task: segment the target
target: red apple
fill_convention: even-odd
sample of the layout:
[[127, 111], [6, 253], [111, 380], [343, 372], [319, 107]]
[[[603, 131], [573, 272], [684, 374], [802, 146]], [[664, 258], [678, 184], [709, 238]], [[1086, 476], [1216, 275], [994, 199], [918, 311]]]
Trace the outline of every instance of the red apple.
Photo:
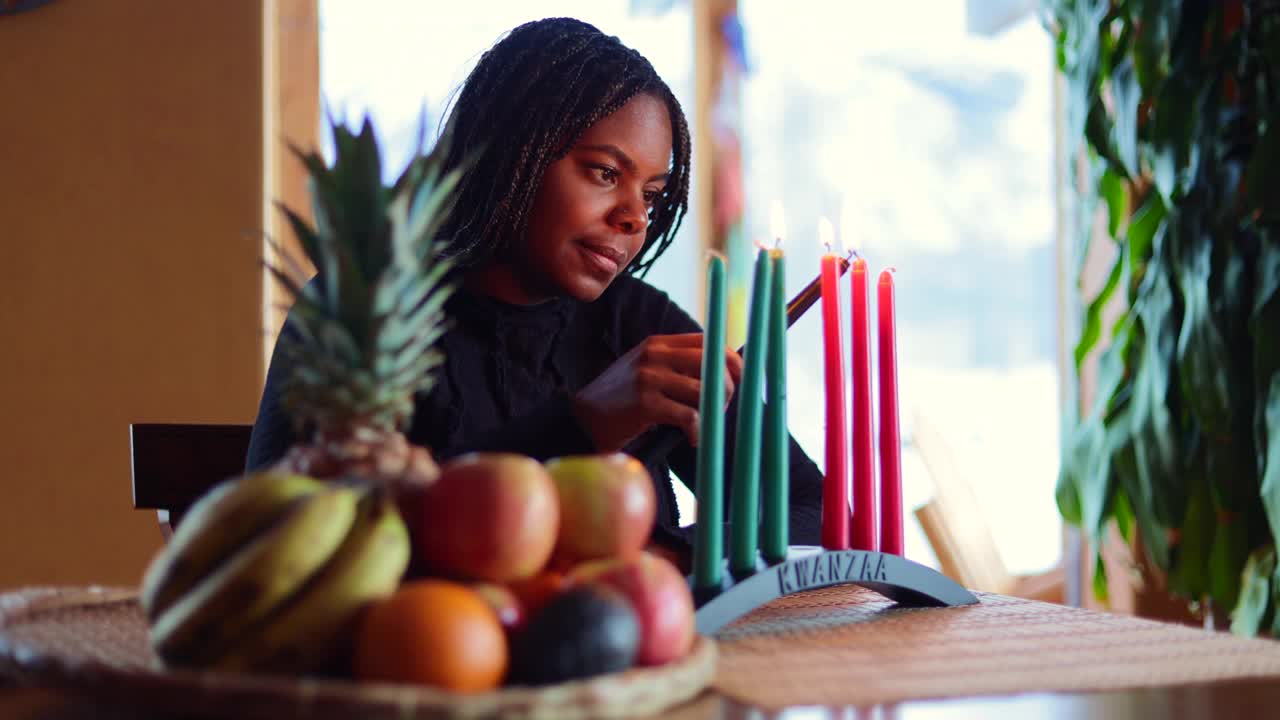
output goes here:
[[603, 455], [561, 457], [548, 461], [545, 466], [555, 482], [560, 508], [560, 525], [556, 554], [558, 561], [571, 565], [590, 560], [632, 555], [643, 549], [652, 531], [656, 510], [656, 498], [653, 482], [645, 466], [634, 458], [622, 453]]
[[641, 665], [660, 665], [684, 656], [690, 650], [695, 631], [693, 599], [686, 580], [670, 562], [646, 552], [628, 557], [595, 561], [578, 567], [571, 578], [576, 583], [599, 582], [617, 589], [631, 602], [641, 626], [641, 642], [637, 660]]
[[542, 570], [554, 548], [559, 524], [559, 506], [554, 483], [541, 464], [529, 457], [500, 453], [475, 453], [456, 458], [442, 467], [440, 477], [422, 492], [415, 547], [421, 567], [426, 573], [461, 579], [502, 583], [529, 577]]

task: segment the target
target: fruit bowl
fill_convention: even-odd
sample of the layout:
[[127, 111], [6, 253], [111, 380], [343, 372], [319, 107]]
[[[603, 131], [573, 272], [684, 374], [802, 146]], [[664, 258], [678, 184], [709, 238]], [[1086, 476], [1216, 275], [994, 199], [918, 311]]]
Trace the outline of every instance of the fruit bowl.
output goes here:
[[199, 717], [273, 718], [284, 717], [337, 718], [544, 718], [628, 717], [657, 714], [693, 698], [710, 684], [715, 671], [716, 647], [711, 639], [699, 636], [687, 657], [660, 667], [642, 668], [539, 688], [514, 687], [464, 696], [422, 687], [354, 682], [349, 680], [162, 670], [148, 644], [147, 625], [134, 590], [96, 587], [34, 588], [0, 595], [0, 675], [20, 682], [87, 694], [105, 703]]

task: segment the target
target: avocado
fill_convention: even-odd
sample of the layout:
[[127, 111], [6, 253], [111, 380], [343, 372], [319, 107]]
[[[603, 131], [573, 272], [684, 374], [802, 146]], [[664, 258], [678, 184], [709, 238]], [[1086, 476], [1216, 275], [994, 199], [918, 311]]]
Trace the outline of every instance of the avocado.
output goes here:
[[634, 611], [625, 597], [615, 590], [600, 584], [589, 583], [566, 591], [539, 610], [513, 639], [509, 684], [543, 685], [625, 670], [634, 664], [640, 641], [640, 626]]

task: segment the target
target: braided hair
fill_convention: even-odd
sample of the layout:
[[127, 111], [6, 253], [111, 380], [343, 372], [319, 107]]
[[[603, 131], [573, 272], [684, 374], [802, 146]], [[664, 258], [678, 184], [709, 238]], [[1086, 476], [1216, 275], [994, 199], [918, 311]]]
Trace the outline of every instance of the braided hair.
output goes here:
[[445, 170], [455, 168], [466, 159], [472, 163], [460, 179], [455, 206], [441, 228], [459, 268], [474, 267], [502, 253], [527, 233], [529, 216], [544, 173], [550, 164], [564, 157], [584, 131], [640, 94], [649, 93], [666, 104], [671, 120], [673, 161], [667, 184], [652, 206], [644, 244], [627, 271], [643, 275], [669, 246], [687, 210], [690, 175], [690, 142], [688, 125], [679, 102], [645, 57], [589, 24], [572, 18], [552, 18], [529, 22], [514, 29], [482, 55], [462, 87], [447, 122], [449, 138]]

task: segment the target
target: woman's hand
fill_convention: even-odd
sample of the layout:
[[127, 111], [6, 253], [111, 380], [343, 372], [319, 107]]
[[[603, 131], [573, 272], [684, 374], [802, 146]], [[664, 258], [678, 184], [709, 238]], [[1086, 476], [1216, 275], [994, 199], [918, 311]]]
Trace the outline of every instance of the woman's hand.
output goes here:
[[[694, 447], [698, 442], [698, 410], [701, 385], [702, 333], [651, 336], [617, 360], [598, 377], [578, 392], [574, 399], [574, 412], [601, 452], [618, 451], [630, 441], [655, 425], [666, 424], [680, 428]], [[741, 375], [742, 358], [726, 347], [726, 406]]]

